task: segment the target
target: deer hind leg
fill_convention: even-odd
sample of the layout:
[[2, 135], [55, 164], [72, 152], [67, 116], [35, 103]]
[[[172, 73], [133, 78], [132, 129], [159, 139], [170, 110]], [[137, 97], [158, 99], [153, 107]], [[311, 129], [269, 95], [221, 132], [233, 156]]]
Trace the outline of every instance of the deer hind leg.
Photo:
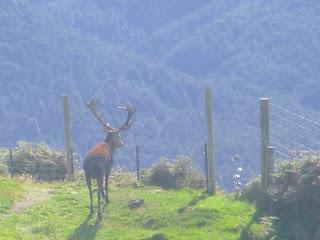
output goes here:
[[90, 215], [92, 215], [94, 211], [93, 210], [93, 205], [92, 201], [93, 195], [92, 191], [91, 178], [87, 176], [86, 177], [86, 183], [89, 191], [90, 201]]
[[109, 203], [108, 190], [108, 182], [111, 170], [111, 166], [107, 168], [105, 174], [105, 204], [107, 205]]
[[105, 204], [106, 206], [109, 202], [108, 191], [108, 181], [109, 175], [106, 175], [105, 180]]
[[97, 190], [98, 198], [98, 220], [100, 221], [102, 220], [101, 209], [101, 204], [100, 199], [101, 201], [101, 195], [103, 195], [103, 177], [101, 176], [97, 178], [98, 192]]

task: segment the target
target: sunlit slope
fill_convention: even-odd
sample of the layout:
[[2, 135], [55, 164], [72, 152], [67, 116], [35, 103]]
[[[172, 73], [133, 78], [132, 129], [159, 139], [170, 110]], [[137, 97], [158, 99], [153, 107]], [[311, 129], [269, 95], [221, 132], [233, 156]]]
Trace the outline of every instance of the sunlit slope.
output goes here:
[[[241, 233], [250, 222], [255, 209], [249, 203], [234, 200], [230, 197], [219, 195], [213, 197], [201, 196], [200, 192], [189, 190], [169, 191], [158, 188], [119, 186], [112, 185], [110, 194], [111, 203], [104, 211], [102, 224], [97, 224], [95, 213], [92, 218], [88, 218], [88, 193], [83, 181], [67, 184], [60, 184], [44, 185], [45, 190], [50, 187], [50, 191], [42, 201], [36, 201], [28, 207], [19, 209], [13, 212], [9, 209], [4, 213], [0, 213], [4, 219], [1, 223], [0, 239], [119, 239], [123, 240], [146, 239], [157, 239], [156, 236], [165, 238], [158, 239], [224, 239], [233, 240], [240, 239]], [[135, 209], [128, 208], [128, 202], [133, 199], [144, 199], [144, 205]], [[23, 201], [29, 201], [30, 196]]]

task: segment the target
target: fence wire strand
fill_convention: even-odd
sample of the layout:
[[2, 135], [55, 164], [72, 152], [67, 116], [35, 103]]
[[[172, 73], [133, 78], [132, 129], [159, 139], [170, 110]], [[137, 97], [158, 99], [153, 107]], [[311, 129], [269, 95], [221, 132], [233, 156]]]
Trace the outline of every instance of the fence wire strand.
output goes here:
[[297, 117], [308, 122], [313, 124], [318, 127], [320, 127], [320, 123], [319, 123], [304, 116], [295, 112], [289, 110], [285, 108], [275, 104], [271, 103], [271, 105], [280, 110], [284, 112], [288, 113]]
[[282, 129], [278, 131], [281, 132], [286, 131], [289, 135], [291, 134], [299, 138], [301, 138], [305, 139], [310, 142], [316, 145], [319, 145], [320, 147], [320, 142], [316, 141], [311, 139], [310, 136], [304, 135], [301, 134], [296, 131], [295, 131], [291, 129], [286, 126], [280, 125], [282, 124], [278, 122], [274, 122], [272, 123], [280, 129]]
[[[315, 152], [320, 149], [320, 141], [317, 140], [320, 138], [320, 123], [309, 118], [299, 113], [294, 112], [286, 108], [273, 103], [270, 105], [276, 110], [271, 112], [271, 123], [272, 129], [270, 132], [273, 146], [277, 147], [276, 152], [279, 155], [286, 158], [291, 159], [295, 157], [302, 158], [305, 152]], [[304, 122], [300, 121], [303, 120]]]
[[288, 155], [288, 154], [281, 152], [283, 151], [276, 150], [276, 153], [282, 156], [283, 157], [285, 158], [283, 159], [290, 159], [293, 157]]

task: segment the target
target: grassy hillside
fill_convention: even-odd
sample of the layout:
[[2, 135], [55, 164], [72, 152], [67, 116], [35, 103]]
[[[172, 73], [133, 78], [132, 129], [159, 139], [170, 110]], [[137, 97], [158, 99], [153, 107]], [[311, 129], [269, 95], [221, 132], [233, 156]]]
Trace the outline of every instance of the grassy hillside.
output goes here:
[[[190, 167], [188, 158], [182, 156], [172, 164], [170, 160], [163, 159], [151, 168], [141, 172], [141, 183], [137, 184], [135, 175], [123, 169], [118, 169], [112, 173], [110, 179], [112, 202], [105, 210], [103, 223], [98, 223], [95, 216], [88, 217], [88, 193], [83, 174], [77, 171], [75, 182], [55, 183], [37, 182], [28, 175], [17, 175], [13, 178], [0, 177], [0, 239], [103, 239], [107, 237], [115, 239], [207, 239], [268, 240], [272, 239], [285, 240], [319, 240], [320, 227], [319, 229], [320, 163], [319, 153], [309, 152], [304, 155], [303, 159], [286, 161], [277, 161], [275, 165], [270, 186], [264, 191], [261, 187], [260, 178], [255, 178], [240, 192], [234, 194], [221, 192], [219, 187], [216, 196], [208, 196], [202, 192], [204, 179], [200, 177], [196, 170]], [[133, 209], [129, 207], [130, 202], [143, 199], [143, 204]], [[34, 160], [44, 156], [42, 151], [34, 152]], [[199, 190], [193, 190], [185, 186], [195, 187]], [[165, 186], [165, 190], [156, 186]], [[96, 193], [94, 204], [96, 209]], [[24, 172], [22, 167], [18, 172]]]
[[[86, 187], [83, 179], [74, 183], [62, 184], [37, 184], [37, 191], [32, 191], [33, 195], [28, 195], [20, 202], [30, 202], [22, 206], [14, 206], [5, 212], [0, 212], [1, 225], [0, 234], [0, 239], [119, 239], [123, 240], [144, 239], [223, 239], [233, 240], [240, 239], [241, 233], [250, 222], [255, 210], [253, 206], [248, 203], [235, 200], [231, 197], [219, 195], [213, 197], [201, 196], [200, 192], [189, 190], [164, 190], [152, 187], [135, 187], [128, 185], [111, 184], [111, 204], [104, 210], [103, 223], [97, 224], [95, 215], [88, 219], [88, 196]], [[128, 209], [128, 202], [133, 199], [144, 199], [145, 204], [136, 209]], [[12, 183], [2, 178], [6, 185], [10, 186]], [[33, 185], [26, 185], [25, 188], [33, 188]]]

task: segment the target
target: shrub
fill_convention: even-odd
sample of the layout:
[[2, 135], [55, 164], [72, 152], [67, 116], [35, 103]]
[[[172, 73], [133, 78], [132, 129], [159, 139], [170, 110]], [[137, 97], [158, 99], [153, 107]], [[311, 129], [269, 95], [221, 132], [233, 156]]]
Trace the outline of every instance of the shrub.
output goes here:
[[[35, 144], [21, 141], [17, 143], [17, 147], [13, 149], [13, 159], [10, 161], [8, 161], [8, 169], [11, 175], [29, 175], [38, 180], [52, 181], [53, 180], [61, 180], [65, 179], [66, 173], [65, 165], [64, 160], [64, 154], [57, 150], [49, 148], [46, 144]], [[7, 154], [7, 159], [10, 156]]]
[[288, 234], [288, 239], [292, 239], [307, 240], [316, 239], [320, 231], [318, 226], [320, 222], [320, 163], [319, 155], [312, 155], [308, 154], [303, 160], [291, 161], [283, 161], [278, 163], [275, 168], [274, 179], [273, 183], [268, 188], [265, 192], [257, 190], [258, 182], [253, 181], [243, 192], [243, 196], [250, 200], [255, 200], [258, 210], [263, 215], [274, 216], [280, 220], [277, 226], [279, 232], [284, 231]]
[[154, 164], [152, 166], [150, 170], [143, 171], [142, 174], [145, 183], [163, 187], [164, 188], [179, 188], [184, 187], [199, 188], [197, 189], [203, 188], [205, 183], [204, 179], [201, 174], [197, 169], [192, 166], [191, 162], [191, 158], [182, 155], [177, 157], [177, 159], [171, 160], [166, 158], [162, 158]]
[[276, 217], [268, 216], [266, 217], [262, 217], [260, 220], [259, 224], [253, 224], [250, 226], [249, 233], [249, 239], [262, 240], [274, 240], [278, 239], [277, 236], [275, 228], [275, 223], [277, 220], [277, 218]]
[[135, 187], [137, 183], [137, 179], [135, 174], [127, 169], [123, 168], [117, 168], [113, 170], [112, 171], [110, 177], [110, 184], [113, 184], [117, 186], [130, 186], [135, 185]]
[[0, 176], [7, 176], [9, 173], [6, 165], [1, 163], [0, 164]]
[[247, 200], [251, 202], [255, 202], [258, 200], [262, 193], [261, 192], [261, 185], [260, 178], [258, 177], [254, 178], [250, 181], [250, 182], [246, 184], [241, 193], [241, 198]]

